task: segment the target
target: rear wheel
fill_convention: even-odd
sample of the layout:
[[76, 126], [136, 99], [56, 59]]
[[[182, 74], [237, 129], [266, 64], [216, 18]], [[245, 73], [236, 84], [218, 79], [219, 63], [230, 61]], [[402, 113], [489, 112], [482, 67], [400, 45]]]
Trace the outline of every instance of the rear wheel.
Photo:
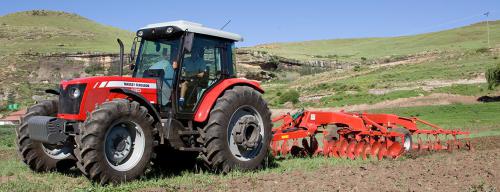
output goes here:
[[66, 171], [75, 165], [76, 159], [73, 154], [74, 143], [68, 142], [62, 145], [54, 145], [44, 144], [38, 141], [31, 140], [28, 133], [28, 127], [27, 122], [31, 117], [38, 116], [50, 116], [55, 117], [57, 114], [58, 104], [57, 100], [45, 100], [29, 108], [28, 109], [26, 114], [22, 117], [20, 126], [16, 128], [18, 153], [24, 163], [29, 164], [30, 169], [37, 172], [52, 171], [56, 170], [59, 171]]
[[123, 99], [118, 99], [110, 102], [106, 102], [93, 111], [84, 123], [80, 133], [78, 144], [79, 160], [81, 161], [79, 167], [84, 174], [92, 180], [102, 183], [119, 183], [136, 179], [142, 175], [148, 167], [153, 153], [153, 146], [157, 144], [153, 136], [157, 132], [153, 125], [154, 120], [148, 113], [147, 109], [136, 102]]
[[270, 116], [271, 114], [265, 102], [260, 93], [249, 87], [241, 86], [237, 86], [226, 91], [219, 99], [210, 113], [210, 117], [207, 124], [204, 129], [200, 130], [204, 149], [201, 156], [208, 166], [213, 170], [217, 172], [228, 172], [233, 169], [244, 170], [251, 170], [261, 168], [267, 155], [271, 136], [271, 128], [272, 128]]

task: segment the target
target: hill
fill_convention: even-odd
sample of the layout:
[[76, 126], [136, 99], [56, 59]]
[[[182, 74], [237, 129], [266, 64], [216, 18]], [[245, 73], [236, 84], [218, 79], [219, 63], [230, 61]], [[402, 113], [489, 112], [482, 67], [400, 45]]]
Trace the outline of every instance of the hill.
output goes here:
[[[486, 69], [500, 63], [500, 21], [491, 21], [490, 26], [491, 48], [488, 48], [487, 39], [486, 23], [482, 22], [450, 30], [410, 36], [381, 38], [323, 40], [287, 43], [276, 43], [243, 48], [244, 51], [257, 53], [256, 55], [267, 55], [267, 58], [277, 58], [282, 63], [271, 73], [276, 73], [277, 77], [263, 84], [268, 91], [265, 96], [272, 106], [280, 108], [287, 101], [295, 100], [289, 95], [299, 95], [299, 101], [295, 107], [338, 107], [354, 105], [381, 103], [397, 99], [415, 97], [427, 97], [434, 98], [436, 94], [447, 94], [478, 97], [484, 95], [499, 95], [499, 90], [488, 90], [485, 83], [484, 73]], [[290, 63], [286, 61], [291, 59], [297, 61]], [[299, 94], [289, 94], [295, 91]]]
[[9, 14], [0, 17], [0, 44], [3, 44], [0, 48], [0, 54], [23, 53], [29, 53], [80, 52], [102, 52], [113, 53], [118, 51], [116, 38], [121, 38], [127, 45], [131, 43], [133, 36], [132, 32], [127, 31], [113, 27], [100, 24], [75, 14], [62, 12], [39, 10], [33, 10]]
[[[487, 33], [486, 22], [479, 22], [471, 25], [443, 31], [407, 36], [380, 38], [335, 39], [333, 40], [320, 40], [300, 42], [284, 43], [273, 43], [246, 48], [246, 49], [262, 51], [281, 56], [301, 60], [319, 59], [350, 60], [361, 60], [361, 58], [372, 59], [389, 56], [399, 56], [410, 55], [428, 51], [462, 51], [487, 47]], [[491, 43], [492, 47], [498, 47], [500, 44], [500, 21], [489, 21]]]
[[43, 91], [48, 88], [55, 88], [62, 79], [66, 79], [89, 76], [99, 74], [106, 74], [108, 68], [115, 65], [118, 59], [116, 54], [119, 50], [116, 38], [122, 39], [126, 47], [129, 48], [134, 34], [128, 31], [101, 24], [75, 14], [55, 11], [37, 10], [32, 10], [5, 15], [0, 17], [0, 60], [0, 83], [0, 114], [7, 113], [6, 104], [17, 103], [24, 107], [30, 105], [37, 100], [45, 99], [47, 95]]

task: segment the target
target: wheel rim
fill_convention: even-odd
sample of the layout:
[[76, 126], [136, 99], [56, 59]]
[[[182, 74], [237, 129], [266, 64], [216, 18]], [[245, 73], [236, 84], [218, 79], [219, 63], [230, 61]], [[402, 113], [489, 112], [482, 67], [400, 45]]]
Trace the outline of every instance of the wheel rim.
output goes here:
[[109, 165], [114, 169], [120, 171], [127, 171], [135, 167], [141, 159], [143, 155], [145, 148], [145, 139], [144, 132], [141, 126], [134, 122], [128, 121], [122, 121], [124, 122], [115, 123], [107, 132], [105, 138], [105, 142], [104, 149], [106, 158]]
[[73, 150], [73, 147], [68, 144], [65, 144], [62, 146], [51, 145], [42, 143], [42, 148], [45, 153], [46, 154], [53, 159], [62, 160], [60, 159], [65, 159], [71, 155]]
[[261, 116], [254, 107], [246, 105], [239, 107], [232, 115], [228, 127], [228, 140], [227, 140], [231, 154], [237, 159], [241, 161], [248, 161], [253, 159], [258, 156], [263, 147], [264, 143], [265, 134], [263, 121]]
[[403, 146], [405, 150], [405, 151], [409, 151], [411, 149], [412, 141], [412, 136], [410, 134], [406, 134], [404, 138], [404, 141]]

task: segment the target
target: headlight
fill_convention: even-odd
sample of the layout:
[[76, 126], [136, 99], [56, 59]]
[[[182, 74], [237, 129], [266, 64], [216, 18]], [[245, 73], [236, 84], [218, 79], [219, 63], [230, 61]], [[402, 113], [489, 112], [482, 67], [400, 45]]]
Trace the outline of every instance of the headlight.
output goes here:
[[76, 88], [72, 88], [70, 91], [69, 95], [74, 99], [79, 98], [81, 94], [81, 93], [80, 89]]

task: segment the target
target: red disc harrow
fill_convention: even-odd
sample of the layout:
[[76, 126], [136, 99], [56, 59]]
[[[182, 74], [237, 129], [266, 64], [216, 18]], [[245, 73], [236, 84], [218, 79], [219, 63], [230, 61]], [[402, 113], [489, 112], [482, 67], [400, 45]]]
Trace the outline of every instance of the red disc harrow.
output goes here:
[[[273, 119], [274, 124], [282, 120], [282, 124], [273, 128], [273, 138], [271, 144], [272, 152], [274, 156], [278, 156], [285, 157], [289, 154], [293, 156], [300, 157], [322, 155], [326, 157], [348, 158], [353, 159], [360, 158], [365, 159], [369, 157], [381, 159], [386, 158], [397, 158], [407, 151], [415, 150], [418, 151], [424, 150], [431, 151], [460, 149], [461, 148], [471, 149], [471, 145], [469, 137], [470, 133], [457, 130], [446, 130], [438, 126], [414, 117], [408, 118], [390, 114], [378, 114], [319, 111], [307, 111], [301, 110], [293, 114], [288, 113], [280, 116]], [[428, 128], [426, 129], [417, 128], [417, 124]], [[463, 137], [465, 140], [460, 140], [456, 137]], [[317, 140], [322, 140], [321, 145]]]

